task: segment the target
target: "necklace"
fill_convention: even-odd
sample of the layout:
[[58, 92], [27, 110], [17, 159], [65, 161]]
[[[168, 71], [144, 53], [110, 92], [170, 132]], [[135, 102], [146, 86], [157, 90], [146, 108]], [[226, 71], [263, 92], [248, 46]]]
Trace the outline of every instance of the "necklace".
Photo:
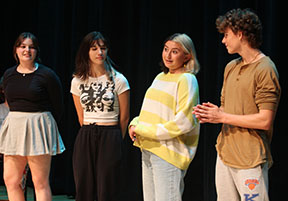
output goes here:
[[[38, 66], [38, 63], [36, 63], [33, 65], [34, 69], [35, 70], [24, 70], [24, 72], [20, 72], [24, 78], [25, 77], [27, 73], [28, 74], [35, 72], [38, 68], [39, 64]], [[23, 70], [24, 68], [20, 63], [19, 67], [20, 65]]]
[[247, 62], [247, 63], [243, 60], [244, 65], [247, 65], [253, 63], [256, 59], [262, 52], [260, 50], [251, 61]]

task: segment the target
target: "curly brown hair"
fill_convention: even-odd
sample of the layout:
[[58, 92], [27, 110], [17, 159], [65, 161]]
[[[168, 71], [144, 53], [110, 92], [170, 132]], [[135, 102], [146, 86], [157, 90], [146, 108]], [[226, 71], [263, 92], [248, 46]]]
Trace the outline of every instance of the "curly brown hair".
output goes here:
[[216, 19], [216, 27], [220, 33], [224, 33], [228, 27], [229, 28], [233, 31], [234, 34], [238, 33], [238, 30], [242, 32], [244, 37], [245, 37], [252, 48], [258, 48], [261, 46], [262, 42], [262, 26], [261, 22], [259, 18], [254, 12], [247, 8], [242, 10], [243, 9], [237, 8], [239, 9], [233, 9], [229, 11], [224, 15], [220, 16]]

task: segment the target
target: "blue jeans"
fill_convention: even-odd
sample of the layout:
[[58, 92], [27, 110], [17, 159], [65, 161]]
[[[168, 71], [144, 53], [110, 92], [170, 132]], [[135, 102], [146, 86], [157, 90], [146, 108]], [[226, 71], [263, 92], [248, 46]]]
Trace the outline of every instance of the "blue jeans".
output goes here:
[[178, 168], [150, 152], [142, 149], [142, 169], [143, 185], [144, 201], [182, 201], [182, 196], [184, 189], [184, 177], [187, 170], [182, 170]]

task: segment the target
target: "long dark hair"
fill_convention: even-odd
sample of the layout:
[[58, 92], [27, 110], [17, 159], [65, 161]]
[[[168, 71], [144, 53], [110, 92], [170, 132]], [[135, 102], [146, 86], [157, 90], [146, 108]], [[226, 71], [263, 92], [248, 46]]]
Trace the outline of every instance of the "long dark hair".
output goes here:
[[19, 64], [19, 59], [16, 52], [16, 49], [21, 46], [22, 42], [27, 38], [30, 38], [32, 41], [33, 45], [37, 52], [36, 54], [35, 61], [36, 62], [41, 63], [40, 54], [40, 49], [38, 39], [37, 40], [36, 36], [29, 32], [22, 32], [17, 38], [14, 44], [13, 49], [13, 53], [14, 59], [15, 59], [17, 64]]
[[[94, 31], [89, 33], [83, 38], [83, 39], [76, 55], [75, 62], [76, 67], [75, 68], [74, 76], [76, 76], [83, 80], [85, 80], [89, 77], [90, 69], [90, 65], [89, 52], [91, 47], [96, 42], [100, 47], [100, 41], [102, 41], [109, 51], [109, 43], [107, 39], [99, 32]], [[115, 75], [116, 71], [113, 67], [115, 64], [110, 58], [107, 54], [107, 56], [105, 62], [105, 66], [107, 78], [111, 81], [113, 81], [113, 75]]]
[[0, 104], [3, 104], [1, 103], [5, 102], [5, 97], [3, 85], [3, 75], [0, 79]]

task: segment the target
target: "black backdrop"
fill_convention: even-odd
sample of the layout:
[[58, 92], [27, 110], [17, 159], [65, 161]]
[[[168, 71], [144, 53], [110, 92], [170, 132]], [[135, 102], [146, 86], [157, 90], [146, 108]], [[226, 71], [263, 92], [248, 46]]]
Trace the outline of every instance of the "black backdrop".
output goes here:
[[[59, 126], [67, 149], [64, 154], [54, 157], [51, 172], [51, 185], [54, 194], [61, 194], [74, 195], [74, 185], [71, 160], [73, 145], [79, 127], [71, 95], [69, 91], [71, 78], [74, 68], [74, 60], [77, 49], [81, 40], [88, 32], [96, 30], [102, 32], [110, 39], [111, 45], [110, 56], [121, 67], [117, 69], [126, 76], [131, 86], [131, 118], [138, 115], [144, 94], [154, 78], [160, 71], [158, 63], [161, 59], [162, 43], [166, 37], [176, 32], [183, 32], [189, 35], [195, 43], [196, 49], [201, 66], [200, 72], [197, 76], [200, 88], [200, 96], [201, 102], [208, 100], [219, 105], [219, 99], [223, 76], [223, 71], [227, 62], [237, 55], [229, 55], [221, 41], [223, 36], [218, 34], [215, 27], [215, 20], [218, 16], [233, 8], [251, 8], [260, 16], [263, 26], [264, 41], [261, 50], [274, 61], [279, 71], [282, 94], [280, 105], [275, 121], [274, 135], [272, 145], [272, 152], [275, 162], [269, 173], [270, 185], [270, 200], [277, 201], [284, 198], [287, 185], [287, 170], [284, 159], [287, 155], [285, 143], [287, 133], [284, 129], [284, 116], [286, 99], [287, 81], [284, 76], [284, 60], [281, 47], [284, 43], [281, 33], [282, 24], [280, 22], [284, 16], [280, 11], [282, 6], [279, 1], [271, 0], [204, 0], [200, 1], [192, 0], [163, 1], [151, 0], [128, 0], [124, 1], [102, 0], [51, 0], [15, 1], [11, 0], [1, 3], [0, 11], [0, 33], [1, 47], [0, 66], [2, 75], [5, 69], [13, 65], [12, 47], [17, 36], [24, 31], [30, 31], [38, 37], [41, 49], [42, 62], [54, 69], [61, 79], [64, 91], [65, 110], [62, 122]], [[189, 168], [185, 180], [184, 201], [192, 200], [205, 201], [216, 200], [214, 180], [214, 170], [216, 157], [215, 144], [216, 138], [220, 129], [220, 125], [207, 124], [201, 126], [201, 134], [197, 154]], [[142, 201], [140, 150], [134, 147], [128, 137], [124, 138], [125, 148], [125, 162], [122, 188], [124, 200]]]

